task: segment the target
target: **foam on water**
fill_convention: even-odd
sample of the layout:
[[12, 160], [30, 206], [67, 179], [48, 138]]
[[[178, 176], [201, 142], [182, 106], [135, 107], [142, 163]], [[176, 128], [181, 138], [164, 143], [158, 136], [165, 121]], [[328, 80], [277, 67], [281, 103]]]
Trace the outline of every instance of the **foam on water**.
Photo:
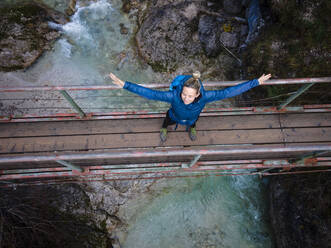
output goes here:
[[69, 58], [71, 57], [72, 49], [72, 45], [65, 39], [61, 39], [60, 38], [59, 43], [61, 46], [62, 52], [65, 57]]
[[[217, 247], [221, 248], [230, 247], [246, 247], [265, 248], [272, 247], [267, 227], [261, 213], [264, 211], [263, 198], [260, 188], [261, 186], [257, 178], [249, 177], [240, 177], [242, 178], [228, 177], [212, 177], [200, 179], [169, 180], [167, 186], [168, 188], [167, 193], [159, 195], [151, 201], [139, 207], [139, 209], [131, 220], [129, 231], [126, 238], [122, 240], [123, 242], [123, 247], [142, 247], [146, 248], [153, 247]], [[255, 191], [252, 196], [250, 191]], [[247, 198], [244, 194], [250, 194]]]
[[98, 41], [98, 37], [94, 37], [93, 33], [93, 29], [89, 23], [96, 22], [104, 20], [106, 16], [111, 14], [112, 8], [110, 4], [105, 0], [100, 1], [91, 3], [89, 6], [80, 7], [78, 2], [77, 10], [73, 16], [70, 22], [64, 25], [63, 28], [65, 34], [76, 42], [78, 46], [84, 47], [88, 50], [95, 49]]

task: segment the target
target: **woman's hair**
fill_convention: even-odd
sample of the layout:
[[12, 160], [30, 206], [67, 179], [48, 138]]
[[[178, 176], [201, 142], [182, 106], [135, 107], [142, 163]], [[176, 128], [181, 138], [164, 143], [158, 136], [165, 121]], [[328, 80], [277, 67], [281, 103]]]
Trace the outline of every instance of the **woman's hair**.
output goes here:
[[200, 91], [201, 86], [199, 81], [200, 77], [200, 73], [201, 72], [197, 71], [193, 73], [193, 77], [189, 79], [184, 83], [184, 87], [187, 87], [192, 88], [197, 90], [197, 93], [201, 92]]

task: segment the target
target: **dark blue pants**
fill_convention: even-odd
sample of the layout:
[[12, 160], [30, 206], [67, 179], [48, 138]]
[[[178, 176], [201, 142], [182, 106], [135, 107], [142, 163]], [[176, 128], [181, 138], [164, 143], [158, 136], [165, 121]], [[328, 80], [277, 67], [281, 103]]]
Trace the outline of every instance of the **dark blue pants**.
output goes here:
[[[170, 125], [173, 125], [177, 123], [175, 122], [170, 118], [169, 114], [169, 110], [168, 110], [165, 118], [163, 122], [162, 128], [166, 128]], [[196, 121], [194, 124], [189, 127], [194, 128], [195, 128], [196, 124]]]

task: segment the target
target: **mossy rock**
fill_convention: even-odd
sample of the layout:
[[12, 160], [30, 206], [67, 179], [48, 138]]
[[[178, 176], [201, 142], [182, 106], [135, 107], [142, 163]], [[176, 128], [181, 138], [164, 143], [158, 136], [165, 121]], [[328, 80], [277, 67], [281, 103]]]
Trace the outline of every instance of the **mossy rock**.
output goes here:
[[24, 1], [15, 5], [1, 5], [0, 12], [1, 17], [0, 22], [0, 70], [9, 71], [26, 68], [33, 64], [42, 54], [45, 50], [49, 49], [53, 41], [57, 39], [60, 35], [57, 31], [53, 30], [48, 27], [48, 21], [61, 22], [67, 18], [64, 15], [58, 12], [51, 10], [44, 6], [38, 3]]
[[[271, 9], [273, 13], [274, 24], [269, 25], [256, 43], [251, 45], [244, 55], [248, 78], [260, 76], [263, 73], [271, 73], [274, 78], [292, 78], [319, 77], [330, 76], [331, 60], [330, 61], [331, 51], [331, 25], [330, 27], [331, 19], [330, 13], [331, 9], [331, 5], [330, 1], [317, 0], [308, 2], [306, 1], [297, 2], [279, 1], [272, 1]], [[287, 85], [288, 86], [260, 87], [253, 91], [255, 92], [259, 91], [258, 97], [272, 97], [294, 91], [301, 86]], [[319, 102], [315, 95], [307, 94], [299, 98], [302, 102], [315, 100], [314, 104]], [[314, 85], [314, 90], [318, 88], [323, 95], [319, 98], [324, 100], [323, 94], [328, 94], [328, 90], [326, 86], [319, 85], [318, 87]], [[250, 97], [254, 99], [253, 93], [249, 93]], [[301, 105], [301, 102], [296, 103]]]

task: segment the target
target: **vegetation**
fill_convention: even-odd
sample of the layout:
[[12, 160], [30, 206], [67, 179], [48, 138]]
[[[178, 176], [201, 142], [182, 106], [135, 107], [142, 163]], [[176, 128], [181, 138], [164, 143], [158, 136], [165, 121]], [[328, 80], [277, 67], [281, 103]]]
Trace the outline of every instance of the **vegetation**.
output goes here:
[[[331, 60], [330, 61], [331, 51], [331, 25], [331, 17], [329, 14], [331, 10], [331, 1], [316, 0], [314, 1], [271, 1], [271, 6], [273, 23], [267, 26], [259, 41], [251, 45], [245, 54], [245, 61], [248, 77], [250, 78], [265, 72], [271, 73], [274, 78], [317, 77], [330, 76]], [[315, 85], [310, 91], [299, 99], [306, 99], [303, 103], [326, 103], [331, 97], [326, 85]], [[260, 87], [255, 100], [259, 98], [268, 98], [295, 91], [301, 86], [277, 86], [271, 87]], [[275, 104], [275, 101], [261, 102], [261, 105], [271, 104]], [[276, 99], [278, 103], [288, 96]], [[298, 101], [297, 104], [302, 104]], [[254, 98], [251, 94], [250, 97]], [[314, 99], [318, 99], [318, 102]]]

